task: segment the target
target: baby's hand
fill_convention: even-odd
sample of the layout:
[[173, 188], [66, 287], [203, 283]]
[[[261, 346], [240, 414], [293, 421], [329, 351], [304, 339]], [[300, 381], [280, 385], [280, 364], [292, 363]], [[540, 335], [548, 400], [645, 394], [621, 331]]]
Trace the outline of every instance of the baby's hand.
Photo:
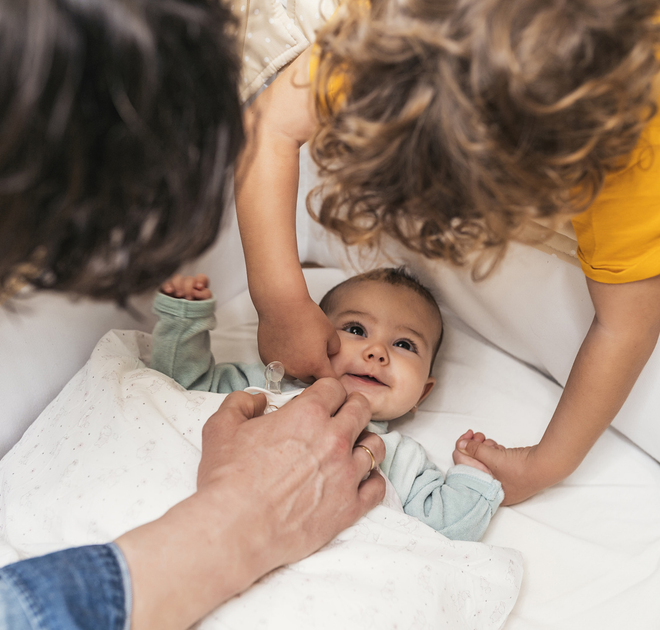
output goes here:
[[212, 298], [212, 293], [208, 287], [209, 281], [207, 276], [203, 274], [198, 274], [194, 276], [183, 276], [180, 274], [176, 274], [162, 284], [161, 291], [165, 294], [171, 297], [184, 299], [193, 301], [198, 300], [206, 300]]
[[452, 455], [454, 464], [459, 465], [465, 465], [473, 467], [483, 471], [492, 476], [494, 476], [490, 469], [478, 460], [458, 450], [458, 443], [462, 440], [473, 440], [504, 451], [506, 449], [491, 439], [486, 439], [483, 433], [475, 433], [471, 430], [469, 430], [457, 439], [455, 450]]

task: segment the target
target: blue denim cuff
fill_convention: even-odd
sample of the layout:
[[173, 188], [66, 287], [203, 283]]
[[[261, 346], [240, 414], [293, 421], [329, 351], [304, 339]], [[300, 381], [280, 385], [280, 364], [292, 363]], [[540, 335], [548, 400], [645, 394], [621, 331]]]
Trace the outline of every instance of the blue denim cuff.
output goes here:
[[131, 586], [128, 568], [119, 548], [113, 544], [72, 548], [9, 565], [0, 570], [0, 630], [129, 630], [131, 601]]

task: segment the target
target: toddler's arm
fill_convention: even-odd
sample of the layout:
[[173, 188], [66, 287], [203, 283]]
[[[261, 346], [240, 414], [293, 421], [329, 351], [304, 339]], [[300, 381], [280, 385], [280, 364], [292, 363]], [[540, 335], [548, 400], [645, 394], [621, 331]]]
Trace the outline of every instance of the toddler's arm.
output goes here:
[[460, 448], [467, 454], [477, 458], [492, 470], [505, 488], [507, 505], [517, 503], [562, 480], [574, 471], [621, 408], [646, 362], [656, 346], [660, 329], [660, 275], [650, 279], [620, 284], [606, 284], [587, 279], [587, 283], [596, 313], [590, 329], [577, 355], [560, 401], [540, 443], [532, 447], [498, 450], [472, 440], [465, 440]]
[[325, 376], [335, 376], [327, 356], [338, 351], [340, 343], [335, 329], [309, 296], [298, 256], [295, 219], [298, 186], [300, 146], [310, 138], [315, 128], [316, 118], [310, 88], [309, 69], [310, 53], [306, 50], [255, 101], [245, 115], [246, 145], [238, 161], [235, 177], [236, 204], [241, 237], [245, 253], [250, 293], [259, 317], [258, 343], [262, 362], [281, 361], [289, 375], [308, 381]]
[[[152, 334], [152, 354], [150, 367], [172, 378], [186, 389], [224, 393], [240, 390], [251, 385], [264, 387], [263, 366], [240, 363], [222, 363], [216, 364], [211, 350], [209, 333], [216, 325], [215, 311], [216, 303], [211, 297], [206, 276], [175, 276], [163, 284], [161, 293], [157, 295], [154, 301], [153, 311], [159, 318]], [[205, 296], [198, 299], [194, 296]]]
[[484, 471], [468, 465], [457, 465], [449, 469], [446, 476], [428, 459], [422, 446], [415, 441], [394, 431], [381, 436], [386, 446], [387, 452], [381, 468], [393, 484], [401, 500], [406, 513], [415, 517], [451, 539], [477, 541], [481, 539], [491, 519], [504, 497], [500, 482]]

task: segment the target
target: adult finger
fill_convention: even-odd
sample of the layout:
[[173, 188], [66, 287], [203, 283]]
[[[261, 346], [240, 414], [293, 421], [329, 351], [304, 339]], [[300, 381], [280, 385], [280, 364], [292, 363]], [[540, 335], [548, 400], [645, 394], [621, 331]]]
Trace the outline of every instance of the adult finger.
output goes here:
[[386, 489], [386, 482], [381, 472], [375, 468], [366, 480], [362, 482], [358, 488], [358, 498], [362, 515], [372, 509], [382, 501], [385, 495]]
[[253, 395], [239, 391], [228, 395], [215, 413], [211, 415], [202, 428], [202, 457], [198, 468], [197, 481], [198, 488], [213, 479], [223, 456], [223, 447], [229, 443], [239, 425], [255, 417], [262, 416], [267, 402], [264, 394]]
[[255, 417], [263, 415], [267, 402], [265, 394], [251, 394], [241, 391], [237, 391], [228, 395], [221, 404], [216, 412], [208, 419], [203, 428], [203, 443], [207, 437], [205, 434], [233, 429], [237, 425]]
[[322, 411], [327, 413], [333, 417], [346, 400], [346, 392], [342, 385], [336, 379], [328, 378], [323, 378], [318, 380], [300, 394], [296, 400], [305, 401], [309, 403], [318, 405]]
[[361, 393], [353, 392], [347, 397], [346, 401], [337, 412], [335, 415], [335, 421], [341, 423], [348, 433], [346, 434], [350, 440], [350, 444], [354, 445], [363, 431], [371, 420], [371, 410], [367, 400]]
[[353, 449], [353, 457], [356, 468], [356, 474], [355, 481], [366, 480], [372, 472], [377, 468], [384, 458], [384, 444], [379, 436], [373, 434], [369, 440], [363, 439], [358, 442]]
[[365, 446], [371, 451], [374, 457], [376, 465], [380, 465], [384, 459], [386, 454], [384, 442], [379, 435], [365, 430], [359, 436], [354, 446]]

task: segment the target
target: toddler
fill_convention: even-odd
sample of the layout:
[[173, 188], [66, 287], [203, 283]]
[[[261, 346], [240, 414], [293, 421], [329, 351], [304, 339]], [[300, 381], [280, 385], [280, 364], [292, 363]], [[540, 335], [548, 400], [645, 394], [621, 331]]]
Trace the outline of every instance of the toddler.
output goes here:
[[[430, 292], [401, 268], [374, 270], [349, 279], [330, 290], [319, 305], [342, 339], [339, 351], [329, 357], [334, 370], [348, 394], [359, 391], [368, 401], [373, 415], [368, 430], [380, 435], [386, 445], [386, 456], [380, 467], [395, 489], [404, 510], [451, 539], [479, 540], [504, 496], [501, 485], [480, 462], [456, 450], [453, 455], [455, 465], [445, 474], [429, 461], [421, 444], [395, 431], [388, 432], [388, 422], [416, 409], [436, 384], [431, 369], [442, 338], [443, 326], [440, 311]], [[154, 311], [160, 318], [154, 330], [151, 367], [169, 376], [188, 389], [227, 393], [252, 386], [266, 386], [263, 364], [215, 363], [211, 352], [209, 331], [215, 327], [215, 303], [204, 275], [176, 276], [164, 284], [154, 303]], [[459, 439], [485, 439], [469, 431]], [[488, 445], [498, 447], [492, 440], [484, 440]], [[290, 392], [290, 396], [298, 394], [300, 389]]]

